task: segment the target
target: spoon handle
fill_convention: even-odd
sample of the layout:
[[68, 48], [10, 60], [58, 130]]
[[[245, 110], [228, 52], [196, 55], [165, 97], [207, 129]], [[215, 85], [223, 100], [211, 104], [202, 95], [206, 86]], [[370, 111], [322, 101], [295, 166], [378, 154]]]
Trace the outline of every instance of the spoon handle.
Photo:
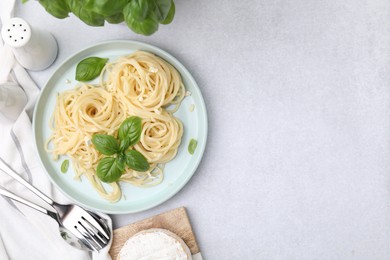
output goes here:
[[0, 194], [13, 200], [24, 204], [40, 212], [50, 216], [56, 220], [57, 220], [57, 218], [56, 213], [48, 210], [42, 207], [24, 199], [4, 189], [0, 188]]
[[25, 180], [9, 166], [6, 164], [2, 158], [0, 158], [0, 170], [1, 170], [17, 181], [23, 185], [39, 197], [47, 203], [53, 206], [54, 202], [54, 201], [40, 191]]

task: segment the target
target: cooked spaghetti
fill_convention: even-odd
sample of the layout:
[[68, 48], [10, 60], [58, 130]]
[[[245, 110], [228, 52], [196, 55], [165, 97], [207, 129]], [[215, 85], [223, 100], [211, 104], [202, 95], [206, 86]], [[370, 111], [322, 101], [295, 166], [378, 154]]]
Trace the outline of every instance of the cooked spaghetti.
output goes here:
[[85, 175], [102, 197], [113, 202], [118, 201], [121, 197], [121, 191], [117, 182], [110, 183], [112, 189], [106, 190], [96, 175], [97, 164], [103, 156], [95, 148], [91, 141], [93, 135], [102, 133], [116, 136], [118, 128], [123, 121], [130, 116], [137, 116], [142, 118], [142, 131], [140, 140], [133, 148], [143, 154], [151, 166], [147, 172], [138, 172], [127, 168], [119, 180], [143, 187], [160, 184], [163, 179], [163, 165], [175, 157], [183, 134], [183, 126], [179, 119], [172, 115], [178, 108], [185, 94], [185, 90], [180, 75], [174, 67], [154, 54], [138, 51], [128, 56], [122, 57], [112, 63], [108, 63], [101, 73], [100, 83], [96, 85], [80, 84], [74, 89], [59, 93], [52, 118], [52, 134], [48, 141], [47, 147], [56, 160], [61, 155], [66, 155], [71, 158], [77, 178]]

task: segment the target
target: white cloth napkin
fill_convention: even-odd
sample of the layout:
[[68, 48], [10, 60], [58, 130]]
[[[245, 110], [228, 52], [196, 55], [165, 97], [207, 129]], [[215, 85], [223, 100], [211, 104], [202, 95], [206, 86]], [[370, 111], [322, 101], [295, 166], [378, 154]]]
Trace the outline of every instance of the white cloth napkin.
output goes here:
[[[19, 86], [24, 90], [28, 100], [26, 104], [15, 103], [13, 109], [20, 112], [15, 121], [0, 113], [0, 134], [1, 138], [0, 157], [16, 171], [36, 187], [59, 203], [72, 203], [54, 188], [38, 162], [33, 141], [31, 117], [35, 102], [39, 89], [22, 66], [15, 60], [11, 48], [5, 46], [0, 38], [0, 87], [5, 82], [12, 82], [15, 88]], [[109, 247], [98, 253], [92, 253], [76, 249], [68, 244], [61, 238], [56, 222], [49, 217], [28, 207], [0, 196], [0, 259], [57, 259], [70, 259], [74, 260], [81, 259], [111, 259], [108, 253]], [[35, 195], [0, 170], [0, 185], [18, 195], [43, 206], [42, 202]], [[0, 0], [0, 17], [3, 22], [12, 17], [15, 0]], [[107, 219], [108, 223], [112, 230], [111, 218], [103, 214]]]

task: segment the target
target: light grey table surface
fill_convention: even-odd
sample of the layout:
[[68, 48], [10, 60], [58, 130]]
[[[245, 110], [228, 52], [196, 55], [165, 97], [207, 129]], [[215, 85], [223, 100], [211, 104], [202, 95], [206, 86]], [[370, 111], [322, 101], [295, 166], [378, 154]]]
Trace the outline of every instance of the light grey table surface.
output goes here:
[[304, 0], [218, 1], [177, 1], [174, 23], [161, 27], [157, 33], [149, 37], [134, 34], [123, 24], [96, 28], [87, 26], [73, 17], [61, 21], [47, 14], [36, 0], [17, 7], [16, 15], [24, 18], [34, 26], [43, 27], [50, 31], [58, 41], [59, 55], [54, 64], [46, 70], [30, 74], [41, 88], [55, 68], [70, 55], [89, 45], [105, 40], [126, 39], [137, 40], [158, 46], [177, 58], [190, 70], [200, 87], [206, 103], [209, 119], [208, 143], [202, 162], [192, 179], [176, 196], [159, 206], [141, 213], [113, 216], [114, 226], [118, 227], [181, 206], [187, 208], [200, 247], [205, 259], [390, 259], [390, 213], [389, 209], [390, 167], [390, 2], [386, 0], [332, 0], [316, 1]]

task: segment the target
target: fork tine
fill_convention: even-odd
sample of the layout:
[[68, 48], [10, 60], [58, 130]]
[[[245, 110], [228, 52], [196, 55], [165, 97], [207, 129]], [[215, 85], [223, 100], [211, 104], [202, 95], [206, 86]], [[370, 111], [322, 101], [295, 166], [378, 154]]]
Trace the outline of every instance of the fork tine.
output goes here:
[[86, 220], [93, 226], [100, 231], [100, 232], [107, 240], [111, 239], [109, 237], [109, 233], [107, 233], [107, 231], [102, 228], [102, 224], [101, 224], [89, 214], [83, 214], [83, 218]]
[[86, 220], [83, 221], [78, 223], [81, 225], [82, 225], [89, 234], [91, 236], [94, 238], [96, 238], [101, 246], [106, 246], [108, 241], [104, 238], [103, 240], [103, 237], [96, 228], [95, 228]]
[[87, 244], [85, 245], [93, 250], [93, 251], [98, 252], [98, 250], [95, 245], [93, 245], [89, 239], [85, 237], [81, 231], [75, 226], [75, 231], [73, 232], [72, 233], [81, 241], [85, 244]]
[[91, 235], [88, 231], [83, 225], [83, 224], [79, 222], [77, 226], [74, 227], [82, 234], [85, 239], [86, 240], [91, 244], [92, 244], [91, 241], [93, 241], [96, 246], [93, 246], [96, 251], [98, 251], [104, 247], [97, 241], [96, 240], [93, 235]]
[[89, 232], [90, 234], [96, 236], [105, 246], [108, 242], [108, 238], [107, 240], [100, 231], [87, 220], [83, 217], [82, 217], [84, 229], [85, 227]]

